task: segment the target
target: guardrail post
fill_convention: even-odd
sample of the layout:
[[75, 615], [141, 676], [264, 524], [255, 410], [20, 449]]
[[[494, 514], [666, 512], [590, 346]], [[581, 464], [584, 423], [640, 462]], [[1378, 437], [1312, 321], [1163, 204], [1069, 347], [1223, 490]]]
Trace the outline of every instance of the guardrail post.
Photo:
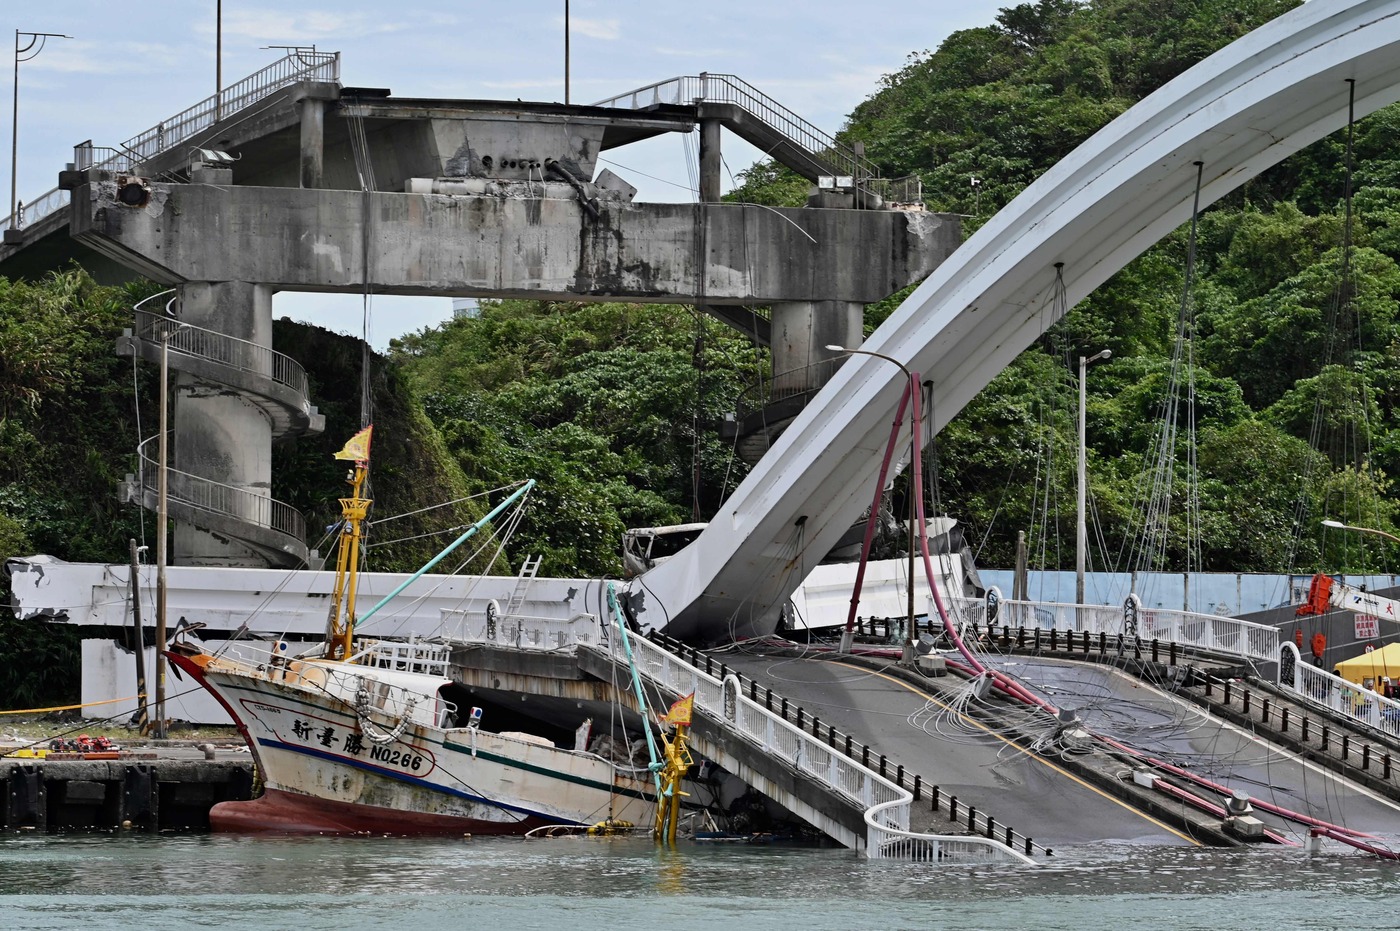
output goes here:
[[799, 705], [796, 711], [797, 715], [796, 722], [797, 729], [800, 731], [804, 729], [805, 714], [804, 709]]
[[862, 746], [861, 760], [862, 766], [869, 767], [869, 758], [870, 748], [867, 744]]
[[881, 754], [879, 757], [878, 773], [883, 778], [887, 778], [886, 772], [887, 766], [887, 759], [885, 754]]
[[1325, 750], [1329, 749], [1330, 735], [1330, 730], [1326, 724], [1322, 725], [1321, 742], [1321, 748]]
[[848, 757], [852, 757], [853, 743], [853, 735], [847, 734], [845, 739], [844, 750], [844, 754]]
[[1178, 650], [1176, 641], [1172, 641], [1169, 645], [1169, 663], [1172, 667], [1177, 665], [1177, 654]]
[[1228, 679], [1223, 682], [1223, 697], [1224, 703], [1229, 704], [1231, 701], [1231, 683]]
[[899, 764], [896, 770], [895, 783], [903, 788], [904, 768], [903, 764]]
[[820, 718], [814, 715], [812, 721], [812, 732], [814, 737], [820, 739]]
[[935, 785], [930, 793], [931, 801], [931, 811], [936, 812], [939, 810], [940, 798], [941, 791], [939, 786]]
[[912, 791], [912, 800], [917, 801], [921, 798], [921, 774], [915, 774], [914, 777]]
[[955, 823], [957, 822], [958, 801], [956, 795], [952, 795], [949, 799], [949, 820]]
[[[1107, 637], [1106, 632], [1101, 631], [1099, 635], [1099, 649], [1101, 656], [1107, 652]], [[1087, 637], [1087, 631], [1086, 633], [1086, 639]]]
[[1019, 627], [1017, 634], [1017, 645], [1018, 649], [1024, 649], [1026, 641], [1026, 629], [1023, 627]]
[[1271, 707], [1271, 703], [1269, 699], [1265, 698], [1262, 702], [1261, 712], [1263, 724], [1267, 725], [1269, 722]]
[[788, 718], [788, 699], [784, 696], [782, 696], [780, 704], [780, 716], [785, 722]]
[[1391, 779], [1391, 770], [1392, 760], [1391, 755], [1388, 751], [1382, 755], [1382, 774], [1385, 779]]
[[1086, 655], [1090, 654], [1091, 646], [1091, 639], [1090, 634], [1087, 630], [1083, 632], [1083, 645], [1082, 652]]
[[1282, 707], [1280, 715], [1280, 729], [1282, 734], [1287, 734], [1289, 722], [1289, 709], [1286, 707]]
[[1341, 756], [1344, 763], [1348, 760], [1350, 746], [1350, 735], [1344, 733], [1342, 736], [1341, 749]]
[[1057, 639], [1058, 629], [1052, 628], [1050, 632], [1049, 645], [1049, 649], [1054, 652], [1057, 648]]
[[773, 694], [770, 688], [765, 687], [765, 709], [771, 712], [773, 709]]
[[1247, 715], [1250, 713], [1251, 693], [1249, 689], [1244, 689], [1242, 698], [1243, 706], [1243, 712]]
[[1367, 744], [1363, 744], [1361, 769], [1362, 768], [1364, 772], [1369, 770], [1371, 758], [1371, 746], [1368, 742]]
[[757, 703], [758, 697], [758, 684], [756, 680], [750, 680], [750, 700]]
[[1034, 639], [1033, 648], [1036, 653], [1039, 653], [1041, 646], [1041, 628], [1036, 628], [1034, 632]]
[[988, 815], [985, 828], [986, 832], [986, 836], [990, 839], [995, 839], [994, 835], [996, 824], [995, 819]]
[[1309, 720], [1305, 714], [1301, 720], [1300, 726], [1301, 732], [1301, 739], [1306, 742], [1309, 738]]
[[967, 819], [969, 831], [976, 832], [975, 825], [975, 819], [978, 811], [974, 805], [969, 805], [968, 808], [968, 819]]

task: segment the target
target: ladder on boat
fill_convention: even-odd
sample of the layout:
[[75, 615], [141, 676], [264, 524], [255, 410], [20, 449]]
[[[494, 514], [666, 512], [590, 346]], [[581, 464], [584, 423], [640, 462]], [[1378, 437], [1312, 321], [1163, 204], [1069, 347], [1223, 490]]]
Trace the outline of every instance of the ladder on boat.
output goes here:
[[515, 617], [523, 605], [530, 585], [536, 577], [542, 561], [542, 556], [534, 555], [525, 558], [518, 576], [516, 585], [506, 604], [502, 613], [502, 617]]

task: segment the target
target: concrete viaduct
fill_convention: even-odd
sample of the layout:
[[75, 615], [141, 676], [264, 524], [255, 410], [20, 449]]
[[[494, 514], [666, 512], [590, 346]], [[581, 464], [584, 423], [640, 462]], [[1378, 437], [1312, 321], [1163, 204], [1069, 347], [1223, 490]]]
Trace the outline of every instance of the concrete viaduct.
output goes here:
[[[833, 370], [825, 343], [860, 344], [863, 306], [924, 278], [958, 245], [957, 219], [916, 210], [882, 209], [890, 187], [867, 162], [731, 75], [678, 78], [592, 106], [469, 100], [398, 99], [384, 89], [343, 87], [335, 65], [295, 52], [264, 95], [220, 102], [204, 126], [180, 136], [183, 115], [122, 147], [143, 157], [100, 159], [81, 147], [59, 185], [72, 194], [70, 206], [8, 233], [0, 250], [0, 273], [23, 276], [75, 257], [107, 280], [138, 274], [174, 287], [173, 321], [143, 315], [122, 350], [155, 360], [161, 335], [169, 335], [174, 386], [172, 467], [185, 483], [173, 487], [173, 563], [210, 566], [298, 565], [306, 553], [295, 516], [268, 498], [272, 440], [318, 430], [321, 422], [291, 379], [277, 379], [272, 370], [296, 365], [270, 352], [272, 294], [281, 290], [694, 304], [772, 348], [772, 367], [791, 395], [810, 396]], [[700, 203], [636, 204], [634, 187], [597, 163], [600, 152], [661, 133], [694, 131], [700, 129]], [[786, 209], [718, 202], [721, 126], [755, 141], [812, 179], [830, 178], [806, 209]], [[248, 369], [279, 384], [246, 387]], [[224, 346], [212, 359], [191, 347], [214, 343]], [[149, 503], [149, 488], [129, 495]]]

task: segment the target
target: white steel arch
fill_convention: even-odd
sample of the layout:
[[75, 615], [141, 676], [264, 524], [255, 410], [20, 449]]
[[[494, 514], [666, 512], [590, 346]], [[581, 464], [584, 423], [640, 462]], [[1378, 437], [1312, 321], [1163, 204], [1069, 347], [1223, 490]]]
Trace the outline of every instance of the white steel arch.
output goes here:
[[[1198, 160], [1205, 166], [1200, 203], [1207, 205], [1301, 148], [1346, 125], [1349, 80], [1355, 80], [1355, 113], [1364, 115], [1400, 99], [1400, 0], [1311, 0], [1227, 46], [1167, 84], [1105, 127], [1026, 189], [937, 269], [862, 347], [892, 356], [933, 381], [932, 430], [944, 425], [1057, 318], [1052, 297], [1057, 263], [1062, 263], [1069, 307], [1190, 216]], [[768, 452], [695, 543], [632, 583], [641, 622], [683, 636], [742, 636], [769, 628], [779, 607], [868, 504], [904, 377], [896, 367], [873, 357], [852, 356]]]

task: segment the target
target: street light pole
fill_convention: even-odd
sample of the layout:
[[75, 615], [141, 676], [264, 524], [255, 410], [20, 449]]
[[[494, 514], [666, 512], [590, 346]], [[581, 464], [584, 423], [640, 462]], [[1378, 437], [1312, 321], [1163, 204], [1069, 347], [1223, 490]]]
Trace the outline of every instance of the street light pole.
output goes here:
[[158, 518], [156, 540], [157, 581], [156, 592], [156, 606], [155, 707], [154, 738], [162, 739], [166, 738], [166, 661], [164, 653], [167, 630], [167, 581], [166, 577], [167, 555], [168, 494], [168, 365], [169, 343], [173, 330], [163, 329], [161, 333], [161, 363], [158, 456]]
[[222, 0], [217, 0], [216, 5], [216, 84], [215, 107], [215, 120], [221, 119], [222, 89]]
[[[914, 658], [915, 622], [915, 578], [917, 545], [918, 505], [915, 478], [911, 471], [909, 489], [907, 615], [905, 653], [904, 660], [912, 663]], [[916, 420], [919, 416], [917, 400], [921, 387], [918, 376], [902, 363], [890, 356], [869, 350], [851, 349], [832, 344], [824, 346], [828, 351], [871, 356], [894, 364], [904, 373], [909, 387], [911, 404], [911, 453], [909, 464], [911, 470], [916, 469], [919, 457], [915, 447], [919, 434]]]
[[[32, 33], [15, 30], [15, 43], [12, 118], [12, 156], [10, 224], [4, 234], [4, 242], [9, 243], [19, 242], [21, 238], [17, 204], [17, 167], [18, 85], [19, 64], [23, 61], [30, 61], [37, 57], [42, 51], [47, 38], [73, 38], [64, 34]], [[29, 43], [21, 47], [21, 37], [28, 37]]]
[[1325, 519], [1320, 522], [1325, 527], [1335, 529], [1351, 531], [1379, 536], [1396, 543], [1400, 543], [1400, 536], [1376, 529], [1350, 525], [1331, 519]]
[[564, 78], [565, 104], [570, 105], [570, 0], [565, 0], [564, 9]]
[[1076, 605], [1085, 604], [1085, 578], [1087, 542], [1086, 509], [1086, 371], [1089, 364], [1111, 358], [1112, 350], [1103, 350], [1090, 357], [1079, 356], [1078, 445], [1077, 480], [1076, 592]]

